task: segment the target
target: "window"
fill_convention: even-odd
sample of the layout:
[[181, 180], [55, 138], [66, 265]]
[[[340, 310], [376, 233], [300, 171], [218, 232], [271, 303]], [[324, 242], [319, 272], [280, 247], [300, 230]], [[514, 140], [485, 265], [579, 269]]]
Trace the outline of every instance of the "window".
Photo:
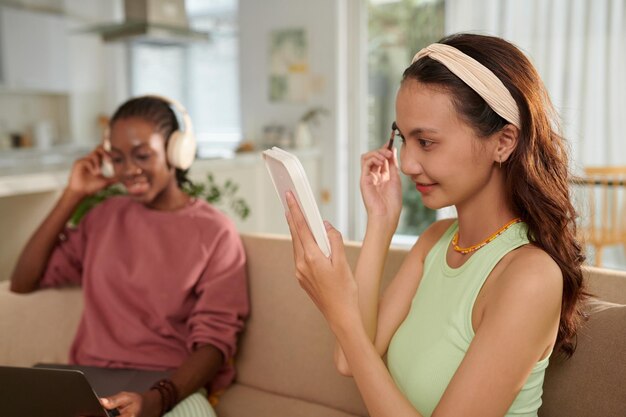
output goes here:
[[131, 95], [158, 93], [181, 101], [187, 109], [192, 120], [198, 143], [200, 157], [218, 156], [231, 153], [241, 139], [238, 69], [237, 0], [215, 0], [210, 2], [197, 0], [185, 2], [190, 25], [193, 29], [210, 32], [210, 41], [206, 43], [196, 43], [187, 45], [163, 46], [144, 44], [131, 45], [130, 60]]
[[[626, 103], [626, 80], [621, 69], [626, 66], [626, 49], [623, 44], [626, 37], [626, 7], [623, 0], [597, 0], [558, 1], [532, 0], [523, 1], [501, 0], [368, 0], [368, 149], [379, 147], [389, 138], [390, 125], [394, 117], [394, 99], [401, 75], [415, 52], [446, 34], [468, 32], [500, 36], [517, 45], [527, 54], [537, 69], [561, 118], [563, 132], [570, 145], [571, 167], [577, 173], [590, 166], [620, 166], [626, 163], [626, 143], [623, 139], [622, 116]], [[423, 207], [417, 193], [406, 188], [404, 194], [404, 206], [398, 233], [408, 235], [418, 234], [435, 219], [434, 213]], [[626, 256], [622, 250], [616, 250], [605, 257], [607, 265], [622, 267], [626, 262]], [[585, 199], [573, 199], [584, 219], [589, 210]]]
[[[368, 11], [368, 150], [380, 147], [388, 140], [391, 129], [391, 124], [395, 119], [395, 97], [404, 70], [410, 62], [414, 54], [423, 47], [441, 38], [444, 33], [444, 0], [427, 1], [423, 0], [370, 0]], [[436, 212], [422, 205], [421, 196], [410, 181], [402, 175], [403, 185], [403, 207], [397, 234], [402, 235], [420, 235], [436, 218]]]

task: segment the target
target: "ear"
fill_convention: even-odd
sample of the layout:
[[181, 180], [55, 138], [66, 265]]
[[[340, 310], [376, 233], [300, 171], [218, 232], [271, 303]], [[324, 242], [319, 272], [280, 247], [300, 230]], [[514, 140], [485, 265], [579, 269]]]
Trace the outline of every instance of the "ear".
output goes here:
[[507, 161], [508, 159], [515, 149], [517, 145], [519, 136], [519, 129], [511, 124], [507, 124], [504, 128], [497, 133], [495, 138], [497, 142], [494, 151], [494, 163], [501, 163]]

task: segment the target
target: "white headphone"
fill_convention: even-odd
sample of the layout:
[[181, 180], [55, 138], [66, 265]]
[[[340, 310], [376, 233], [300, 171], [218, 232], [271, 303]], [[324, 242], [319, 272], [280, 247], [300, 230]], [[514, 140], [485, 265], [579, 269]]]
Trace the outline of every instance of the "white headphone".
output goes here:
[[[182, 104], [176, 100], [162, 96], [151, 94], [139, 97], [152, 98], [164, 101], [172, 108], [180, 113], [182, 121], [183, 130], [179, 129], [172, 132], [169, 138], [166, 138], [167, 143], [166, 152], [167, 161], [176, 168], [183, 170], [188, 169], [192, 164], [195, 158], [196, 150], [196, 141], [190, 116]], [[105, 150], [110, 150], [109, 131], [105, 128], [104, 141]], [[104, 176], [110, 170], [107, 166]]]
[[190, 116], [184, 106], [176, 100], [162, 96], [152, 94], [143, 97], [150, 97], [163, 100], [180, 113], [182, 120], [183, 130], [179, 129], [173, 132], [170, 136], [167, 142], [166, 154], [168, 162], [175, 167], [184, 170], [188, 169], [192, 164], [195, 158], [196, 150], [197, 145]]

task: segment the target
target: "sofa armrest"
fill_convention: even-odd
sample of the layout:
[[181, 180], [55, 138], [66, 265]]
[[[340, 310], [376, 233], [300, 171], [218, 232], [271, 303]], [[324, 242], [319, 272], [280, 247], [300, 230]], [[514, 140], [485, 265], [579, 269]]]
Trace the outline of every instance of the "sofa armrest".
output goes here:
[[78, 325], [83, 307], [82, 292], [80, 288], [49, 289], [41, 290], [28, 294], [15, 294], [9, 291], [9, 282], [0, 282], [0, 364], [14, 366], [31, 366], [37, 362], [58, 363], [67, 363], [69, 349]]

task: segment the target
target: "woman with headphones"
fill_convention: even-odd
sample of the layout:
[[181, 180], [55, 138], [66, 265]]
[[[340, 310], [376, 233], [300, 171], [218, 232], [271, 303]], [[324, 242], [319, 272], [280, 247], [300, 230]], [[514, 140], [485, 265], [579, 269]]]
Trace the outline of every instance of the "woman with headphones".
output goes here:
[[[237, 338], [249, 309], [245, 270], [245, 254], [234, 225], [226, 216], [203, 200], [192, 198], [180, 188], [195, 153], [195, 142], [190, 120], [184, 108], [175, 101], [155, 96], [144, 96], [129, 100], [118, 108], [111, 120], [104, 144], [74, 163], [67, 186], [56, 205], [25, 246], [11, 278], [11, 290], [25, 294], [40, 288], [79, 284], [83, 287], [85, 306], [79, 327], [70, 351], [70, 363], [89, 366], [171, 371], [169, 378], [158, 381], [146, 393], [122, 392], [101, 401], [107, 409], [117, 408], [121, 416], [215, 416], [203, 388], [213, 395], [229, 385], [235, 375], [232, 364]], [[127, 195], [109, 198], [91, 210], [74, 230], [65, 225], [79, 203], [85, 198], [116, 182], [125, 185]], [[184, 130], [180, 129], [173, 108], [183, 115]]]

